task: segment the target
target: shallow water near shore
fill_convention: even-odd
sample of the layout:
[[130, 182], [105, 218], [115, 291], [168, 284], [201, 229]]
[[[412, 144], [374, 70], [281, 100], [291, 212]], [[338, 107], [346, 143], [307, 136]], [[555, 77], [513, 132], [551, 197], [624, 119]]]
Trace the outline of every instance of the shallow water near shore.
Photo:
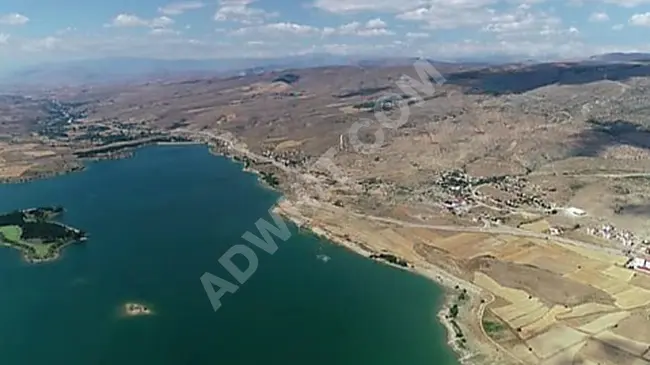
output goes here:
[[[214, 313], [199, 278], [206, 271], [228, 280], [235, 281], [218, 263], [218, 258], [233, 245], [247, 242], [240, 238], [245, 231], [257, 232], [254, 224], [260, 217], [269, 220], [268, 210], [280, 196], [275, 192], [261, 187], [254, 175], [241, 172], [241, 166], [224, 158], [211, 156], [205, 146], [161, 146], [142, 148], [130, 159], [91, 163], [85, 171], [49, 179], [14, 185], [0, 185], [0, 211], [59, 204], [67, 208], [60, 221], [89, 232], [89, 240], [83, 245], [68, 247], [56, 262], [34, 265], [26, 264], [16, 250], [0, 248], [0, 362], [4, 365], [174, 364], [277, 365], [361, 364], [386, 365], [457, 365], [457, 360], [446, 344], [446, 332], [435, 316], [444, 296], [443, 291], [427, 279], [374, 262], [292, 228], [293, 234], [272, 256], [256, 248], [260, 268], [235, 294], [224, 296], [222, 309]], [[142, 317], [125, 317], [122, 312], [125, 302], [144, 303], [156, 314]]]

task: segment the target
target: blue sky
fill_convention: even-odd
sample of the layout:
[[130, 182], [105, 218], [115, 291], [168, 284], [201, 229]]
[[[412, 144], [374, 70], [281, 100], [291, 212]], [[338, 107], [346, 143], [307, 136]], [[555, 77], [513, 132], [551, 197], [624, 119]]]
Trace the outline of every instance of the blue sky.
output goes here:
[[159, 0], [0, 0], [0, 68], [44, 61], [121, 56], [167, 58], [271, 57], [315, 53], [362, 55], [410, 56], [419, 55], [442, 59], [490, 54], [503, 54], [533, 57], [573, 57], [612, 51], [650, 51], [650, 0], [309, 0], [217, 0], [169, 2]]

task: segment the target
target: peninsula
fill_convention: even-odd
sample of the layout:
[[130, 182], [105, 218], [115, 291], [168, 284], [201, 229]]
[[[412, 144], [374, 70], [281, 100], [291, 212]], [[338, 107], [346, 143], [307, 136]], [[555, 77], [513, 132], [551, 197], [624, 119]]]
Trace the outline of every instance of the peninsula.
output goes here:
[[0, 215], [0, 244], [20, 250], [28, 262], [32, 263], [56, 260], [59, 256], [62, 249], [71, 244], [86, 241], [86, 233], [80, 230], [54, 221], [52, 220], [64, 212], [62, 207], [40, 207], [14, 211]]

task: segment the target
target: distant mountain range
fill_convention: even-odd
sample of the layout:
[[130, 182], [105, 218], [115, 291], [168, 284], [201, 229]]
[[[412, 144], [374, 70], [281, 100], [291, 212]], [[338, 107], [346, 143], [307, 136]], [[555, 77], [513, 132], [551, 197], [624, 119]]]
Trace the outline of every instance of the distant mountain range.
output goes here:
[[[313, 54], [309, 55], [279, 58], [217, 59], [199, 60], [183, 59], [171, 60], [140, 58], [106, 58], [45, 64], [23, 68], [0, 76], [0, 85], [50, 88], [58, 86], [73, 86], [144, 81], [159, 78], [205, 76], [230, 76], [264, 72], [274, 70], [341, 65], [356, 65], [364, 67], [391, 66], [408, 65], [418, 58], [412, 57], [375, 58], [333, 55], [329, 54]], [[514, 57], [495, 57], [490, 58], [462, 59], [450, 60], [446, 62], [432, 61], [438, 64], [461, 64], [472, 67], [486, 67], [497, 64], [516, 63], [533, 64], [537, 61]], [[625, 63], [650, 61], [650, 54], [638, 53], [612, 53], [590, 57], [579, 61], [586, 64], [601, 63]]]
[[593, 61], [612, 62], [650, 62], [650, 54], [646, 53], [609, 53], [590, 57], [589, 60]]
[[185, 76], [210, 74], [215, 75], [223, 74], [230, 75], [252, 73], [272, 69], [313, 67], [344, 64], [352, 63], [348, 58], [329, 55], [312, 55], [271, 59], [208, 59], [204, 60], [184, 59], [167, 60], [163, 59], [133, 58], [108, 58], [83, 60], [44, 64], [23, 68], [0, 76], [0, 85], [19, 85], [42, 86], [100, 84], [111, 83], [130, 82], [155, 78], [165, 78], [173, 76]]

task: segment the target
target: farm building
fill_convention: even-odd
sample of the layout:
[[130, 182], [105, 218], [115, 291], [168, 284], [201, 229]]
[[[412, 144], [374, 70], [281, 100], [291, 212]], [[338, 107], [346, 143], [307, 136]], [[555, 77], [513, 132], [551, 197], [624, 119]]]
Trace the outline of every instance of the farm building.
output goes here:
[[650, 261], [645, 258], [642, 258], [637, 257], [630, 259], [626, 265], [627, 268], [643, 271], [649, 273], [650, 273]]

